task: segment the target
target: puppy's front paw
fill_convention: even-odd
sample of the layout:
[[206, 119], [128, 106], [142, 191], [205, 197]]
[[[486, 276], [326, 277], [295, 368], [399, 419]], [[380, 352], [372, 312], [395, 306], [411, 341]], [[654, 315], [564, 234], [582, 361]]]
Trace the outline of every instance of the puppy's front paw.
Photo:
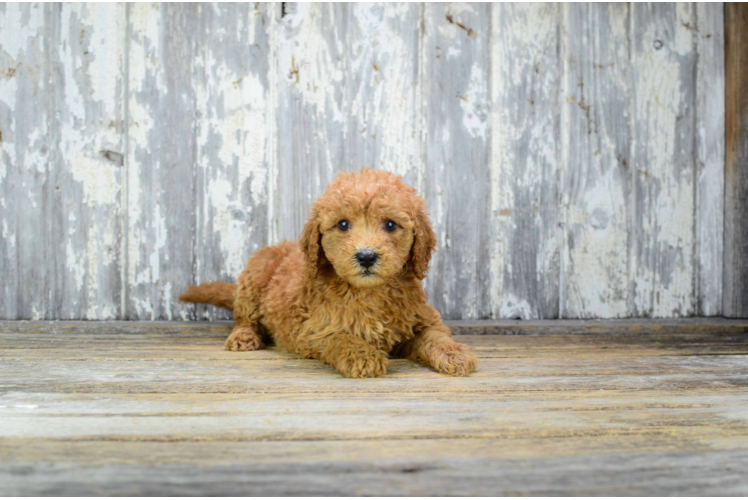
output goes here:
[[232, 351], [249, 351], [258, 350], [264, 348], [264, 345], [261, 339], [251, 327], [245, 327], [235, 327], [230, 335], [225, 342], [225, 349]]
[[477, 364], [477, 360], [468, 347], [462, 344], [451, 341], [435, 344], [431, 349], [428, 356], [429, 363], [438, 371], [445, 374], [455, 376], [466, 376], [475, 371]]
[[343, 376], [350, 378], [366, 378], [377, 377], [385, 375], [388, 363], [388, 357], [383, 353], [372, 349], [373, 352], [357, 352], [347, 353], [346, 357], [341, 357], [336, 364], [336, 367]]

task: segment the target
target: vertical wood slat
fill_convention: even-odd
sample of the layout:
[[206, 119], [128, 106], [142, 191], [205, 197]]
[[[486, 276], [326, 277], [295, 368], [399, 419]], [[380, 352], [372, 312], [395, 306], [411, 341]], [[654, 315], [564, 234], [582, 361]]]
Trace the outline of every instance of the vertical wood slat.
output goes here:
[[192, 307], [176, 302], [177, 295], [194, 281], [193, 268], [194, 240], [196, 233], [194, 168], [196, 151], [196, 140], [194, 132], [195, 92], [193, 81], [197, 27], [196, 4], [131, 4], [128, 30], [129, 66], [127, 181], [128, 239], [127, 258], [126, 319], [187, 319]]
[[416, 3], [349, 3], [346, 18], [347, 30], [345, 39], [348, 84], [345, 108], [346, 118], [345, 154], [341, 170], [354, 170], [365, 167], [388, 170], [403, 177], [405, 181], [417, 188], [423, 176], [423, 163], [421, 158], [420, 141], [421, 112], [419, 100], [420, 85], [418, 69], [422, 14], [421, 6]]
[[559, 90], [561, 71], [558, 53], [560, 8], [557, 4], [493, 4], [492, 9], [492, 62], [491, 216], [496, 226], [491, 245], [490, 269], [492, 282], [492, 301], [495, 318], [558, 318], [560, 248], [558, 184], [559, 176]]
[[633, 209], [630, 279], [634, 301], [632, 314], [636, 316], [686, 316], [695, 313], [694, 220], [696, 207], [694, 196], [694, 105], [696, 52], [694, 45], [695, 9], [692, 4], [632, 4], [631, 44], [634, 87], [632, 122], [633, 141], [632, 146]]
[[[525, 6], [469, 6], [373, 5], [288, 6], [277, 27], [242, 21], [255, 6], [129, 6], [130, 26], [124, 26], [125, 7], [88, 5], [0, 6], [0, 73], [0, 94], [0, 150], [2, 306], [3, 317], [71, 317], [103, 319], [115, 317], [124, 291], [125, 317], [163, 319], [191, 316], [194, 309], [174, 303], [175, 294], [194, 280], [231, 278], [258, 244], [297, 237], [309, 204], [337, 171], [369, 166], [397, 171], [426, 194], [434, 219], [452, 244], [439, 249], [426, 288], [446, 317], [523, 317], [720, 314], [721, 310], [721, 101], [721, 7], [717, 5], [630, 6], [631, 68], [622, 51], [628, 44], [620, 30], [621, 6], [565, 6]], [[475, 82], [459, 71], [484, 57], [484, 74], [474, 86], [490, 100], [487, 138], [476, 137], [470, 120], [481, 115], [479, 102], [471, 111], [466, 94], [455, 104], [440, 94]], [[725, 312], [742, 299], [736, 244], [725, 250]], [[728, 182], [728, 218], [743, 197], [738, 176]], [[429, 59], [430, 44], [439, 38], [452, 42], [444, 61]], [[607, 50], [619, 60], [608, 69], [583, 66]], [[620, 178], [619, 154], [630, 143], [629, 178]], [[626, 215], [630, 226], [628, 257], [620, 256]], [[490, 56], [478, 35], [485, 25], [491, 25]], [[629, 138], [622, 132], [622, 107], [629, 109]], [[245, 45], [245, 36], [261, 37], [266, 49]], [[460, 166], [439, 171], [433, 164], [441, 158]], [[255, 74], [260, 86], [249, 87], [239, 74]], [[117, 129], [124, 113], [130, 114], [126, 130]], [[421, 30], [424, 17], [440, 29]], [[447, 129], [452, 136], [448, 144], [437, 137]], [[119, 168], [117, 152], [125, 152], [126, 164]], [[262, 12], [280, 11], [280, 6], [261, 6]], [[453, 40], [447, 26], [465, 36]], [[585, 122], [595, 127], [584, 137]], [[272, 139], [276, 119], [280, 134]]]
[[393, 4], [285, 4], [285, 17], [280, 20], [276, 34], [278, 58], [278, 160], [277, 195], [271, 242], [297, 238], [306, 220], [308, 207], [339, 171], [351, 171], [366, 167], [388, 169], [402, 175], [413, 184], [420, 176], [417, 87], [419, 9], [417, 5]]
[[49, 72], [46, 53], [49, 43], [45, 36], [45, 6], [7, 3], [0, 5], [0, 114], [0, 194], [3, 198], [0, 202], [0, 277], [0, 315], [9, 319], [29, 318], [40, 319], [49, 317], [48, 270], [48, 235], [44, 214], [48, 196], [47, 176], [51, 154], [47, 124], [49, 119]]
[[[700, 316], [722, 315], [724, 220], [725, 111], [725, 72], [724, 3], [696, 3], [697, 29], [694, 33], [698, 58], [696, 86], [696, 127], [695, 134], [696, 154], [696, 239], [698, 246], [697, 258], [698, 285], [696, 291], [697, 309], [696, 314]], [[748, 23], [743, 28], [748, 29]]]
[[51, 41], [53, 50], [49, 57], [52, 70], [51, 92], [54, 102], [54, 119], [51, 123], [55, 130], [54, 161], [51, 165], [48, 179], [51, 207], [48, 217], [54, 259], [47, 263], [55, 273], [52, 289], [54, 299], [49, 309], [53, 318], [116, 319], [120, 313], [121, 299], [120, 247], [121, 227], [120, 202], [124, 145], [123, 126], [124, 42], [124, 6], [116, 4], [66, 4], [52, 7], [56, 35]]
[[748, 94], [746, 90], [748, 86], [748, 5], [740, 3], [727, 3], [725, 9], [725, 61], [726, 65], [725, 100], [726, 117], [725, 180], [725, 208], [723, 313], [727, 317], [748, 317]]
[[426, 4], [424, 17], [423, 86], [426, 131], [424, 161], [429, 167], [424, 179], [426, 197], [438, 242], [437, 251], [431, 262], [431, 270], [426, 282], [426, 290], [432, 304], [446, 318], [488, 317], [491, 311], [488, 300], [489, 274], [484, 272], [488, 265], [486, 252], [482, 251], [488, 228], [488, 210], [490, 195], [490, 175], [488, 170], [490, 127], [489, 74], [490, 68], [490, 4]]
[[562, 94], [562, 195], [564, 239], [562, 268], [560, 277], [561, 317], [625, 317], [629, 315], [629, 263], [628, 256], [630, 213], [630, 131], [629, 124], [632, 89], [630, 70], [626, 63], [629, 58], [629, 4], [593, 4], [571, 3], [564, 5], [563, 40], [564, 87]]
[[[270, 65], [271, 61], [270, 30], [273, 6], [266, 4], [227, 4], [204, 4], [198, 7], [199, 22], [198, 51], [195, 71], [197, 138], [196, 179], [197, 233], [195, 254], [197, 282], [218, 280], [234, 282], [245, 266], [248, 257], [266, 243], [268, 211], [268, 171], [270, 161], [274, 111], [270, 98]], [[208, 319], [231, 318], [230, 312], [206, 306], [197, 306], [198, 317]]]
[[347, 111], [345, 107], [347, 92], [346, 40], [348, 4], [306, 4], [286, 3], [285, 16], [279, 21], [277, 34], [278, 110], [278, 165], [276, 195], [274, 213], [273, 243], [285, 239], [296, 240], [306, 220], [308, 207], [334, 177], [338, 169], [345, 170], [345, 138], [347, 131]]

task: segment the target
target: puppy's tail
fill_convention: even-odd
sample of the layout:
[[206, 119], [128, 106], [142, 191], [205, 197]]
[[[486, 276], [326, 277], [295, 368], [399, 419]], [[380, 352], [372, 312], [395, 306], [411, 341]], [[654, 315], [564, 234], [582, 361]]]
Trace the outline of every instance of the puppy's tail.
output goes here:
[[180, 302], [203, 303], [212, 305], [233, 311], [235, 294], [238, 285], [224, 282], [206, 282], [199, 285], [190, 286], [179, 298]]

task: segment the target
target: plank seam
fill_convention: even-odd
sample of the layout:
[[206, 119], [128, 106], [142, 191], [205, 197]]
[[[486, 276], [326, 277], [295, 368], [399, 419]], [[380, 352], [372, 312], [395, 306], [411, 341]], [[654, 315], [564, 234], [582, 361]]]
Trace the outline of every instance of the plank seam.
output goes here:
[[123, 169], [120, 202], [121, 233], [120, 238], [120, 262], [121, 290], [119, 319], [124, 320], [127, 316], [128, 260], [129, 226], [129, 166], [130, 162], [129, 145], [129, 94], [130, 88], [129, 84], [130, 68], [130, 24], [131, 6], [128, 2], [125, 6], [124, 40], [123, 97], [123, 138], [124, 144]]
[[698, 204], [700, 191], [698, 170], [700, 170], [698, 148], [699, 137], [698, 126], [700, 116], [698, 102], [699, 96], [698, 73], [701, 60], [697, 36], [698, 38], [699, 19], [696, 4], [691, 4], [693, 21], [695, 28], [690, 30], [692, 47], [694, 54], [694, 62], [691, 74], [693, 92], [691, 105], [693, 106], [691, 147], [692, 167], [692, 225], [691, 229], [693, 236], [691, 265], [692, 269], [692, 291], [691, 295], [693, 315], [703, 315], [703, 303], [700, 292], [701, 284], [701, 262], [700, 253], [701, 243], [699, 234]]

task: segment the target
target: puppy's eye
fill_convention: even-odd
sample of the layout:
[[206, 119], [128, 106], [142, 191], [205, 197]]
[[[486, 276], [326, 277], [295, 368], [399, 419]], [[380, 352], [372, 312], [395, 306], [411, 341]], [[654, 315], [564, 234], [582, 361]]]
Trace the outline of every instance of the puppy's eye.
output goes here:
[[345, 220], [342, 220], [338, 222], [338, 228], [342, 231], [347, 231], [350, 229], [350, 225], [349, 221]]
[[384, 225], [384, 229], [388, 232], [392, 232], [396, 230], [398, 226], [395, 222], [391, 220], [387, 220]]

